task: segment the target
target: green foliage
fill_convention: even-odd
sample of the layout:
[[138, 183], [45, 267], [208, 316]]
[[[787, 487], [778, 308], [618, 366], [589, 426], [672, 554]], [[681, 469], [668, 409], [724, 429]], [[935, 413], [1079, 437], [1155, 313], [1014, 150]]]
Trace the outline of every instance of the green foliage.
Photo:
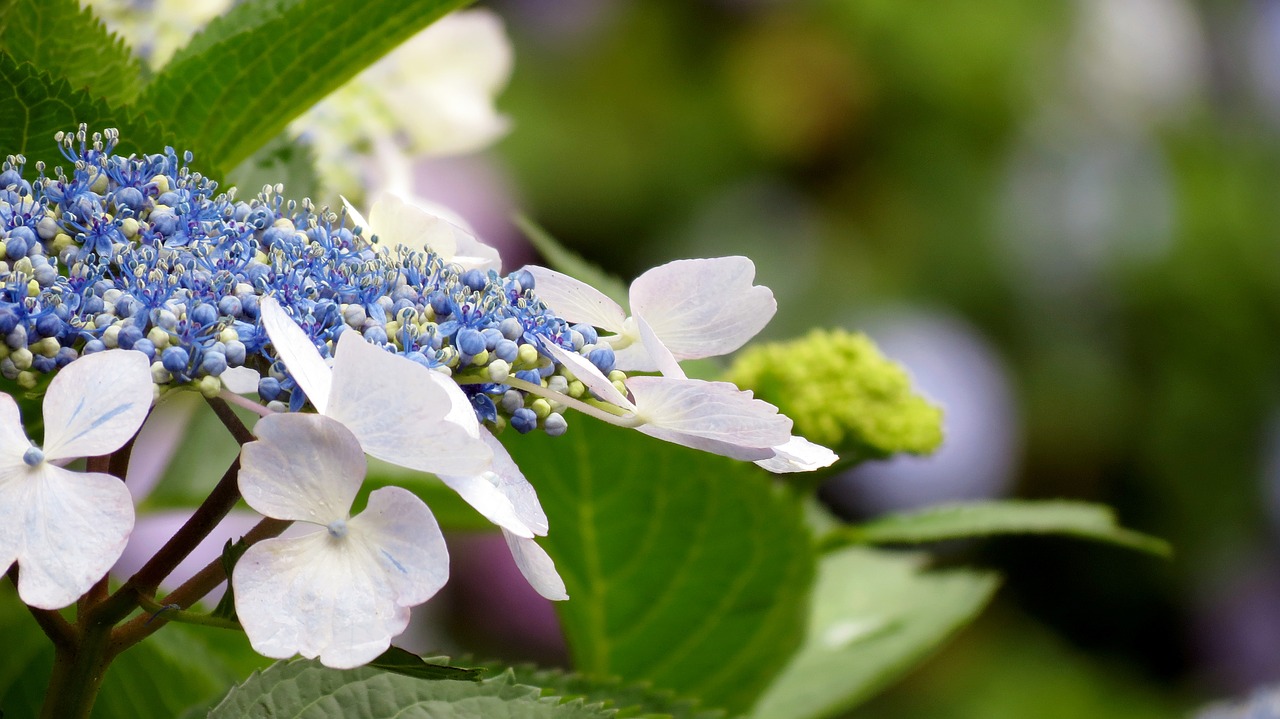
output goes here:
[[961, 569], [927, 570], [925, 556], [855, 548], [848, 548], [822, 558], [812, 601], [813, 607], [805, 644], [760, 700], [751, 716], [755, 719], [816, 719], [835, 716], [867, 699], [906, 672], [971, 619], [987, 604], [999, 582], [993, 573]]
[[290, 121], [403, 41], [448, 12], [466, 4], [468, 0], [382, 0], [371, 2], [352, 0], [248, 0], [212, 22], [158, 72], [146, 88], [139, 104], [152, 116], [181, 134], [206, 168], [230, 169], [240, 164], [284, 130]]
[[481, 681], [483, 670], [452, 666], [445, 662], [433, 662], [400, 648], [393, 646], [368, 664], [369, 667], [419, 679], [432, 680]]
[[120, 108], [75, 89], [67, 79], [53, 75], [29, 63], [19, 62], [6, 53], [0, 52], [0, 107], [5, 108], [5, 122], [0, 124], [0, 153], [5, 155], [22, 153], [31, 163], [42, 161], [51, 166], [66, 163], [53, 138], [59, 131], [74, 131], [80, 123], [87, 123], [92, 131], [115, 127], [121, 131], [121, 152], [154, 152], [170, 143], [168, 134], [147, 120], [142, 120], [129, 110]]
[[540, 687], [545, 695], [583, 699], [589, 703], [616, 710], [615, 719], [670, 717], [674, 719], [723, 719], [727, 715], [721, 710], [703, 709], [697, 701], [678, 697], [672, 692], [655, 689], [650, 684], [630, 682], [616, 678], [599, 678], [556, 669], [546, 669], [525, 665], [512, 668], [518, 683]]
[[541, 697], [538, 688], [516, 684], [510, 673], [482, 682], [458, 681], [425, 681], [365, 667], [351, 670], [330, 669], [312, 661], [295, 660], [277, 663], [235, 688], [209, 715], [210, 719], [237, 719], [250, 716], [290, 716], [298, 719], [360, 716], [369, 719], [459, 719], [475, 717], [508, 717], [512, 719], [586, 719], [610, 716], [610, 712], [580, 702], [562, 703], [554, 697]]
[[815, 442], [851, 453], [858, 459], [887, 456], [901, 451], [920, 455], [934, 451], [942, 441], [941, 410], [913, 392], [909, 376], [900, 365], [884, 357], [866, 335], [839, 330], [814, 330], [802, 338], [788, 342], [754, 345], [738, 355], [725, 378], [777, 406], [795, 422], [796, 432]]
[[[76, 0], [6, 0], [0, 3], [0, 48], [17, 63], [27, 62], [47, 73], [66, 80], [73, 89], [118, 106], [125, 105], [135, 100], [143, 85], [142, 64], [122, 39], [112, 35], [88, 7], [82, 9]], [[0, 151], [7, 155], [15, 150], [5, 144]], [[74, 122], [60, 130], [75, 128]]]
[[228, 182], [239, 188], [241, 197], [259, 192], [264, 186], [282, 184], [287, 196], [296, 198], [307, 197], [316, 199], [323, 184], [315, 169], [315, 158], [310, 145], [297, 142], [286, 132], [275, 137], [228, 173]]
[[833, 543], [912, 544], [1005, 534], [1055, 534], [1110, 543], [1169, 557], [1172, 549], [1163, 540], [1118, 526], [1114, 511], [1105, 506], [1073, 501], [1038, 501], [1006, 500], [1002, 501], [960, 503], [936, 506], [917, 511], [885, 516], [860, 525], [842, 527], [833, 531], [827, 540]]
[[558, 605], [577, 669], [590, 674], [651, 681], [654, 685], [736, 712], [745, 711], [802, 638], [807, 596], [815, 559], [799, 502], [774, 488], [769, 478], [753, 466], [664, 443], [629, 430], [583, 419], [574, 423], [564, 437], [521, 436], [507, 447], [537, 490], [550, 520], [551, 532], [543, 542], [564, 579], [571, 599]]
[[586, 260], [576, 253], [564, 246], [543, 228], [524, 215], [519, 215], [514, 219], [517, 225], [547, 262], [549, 267], [586, 283], [599, 290], [617, 302], [625, 308], [629, 305], [628, 288], [621, 280]]

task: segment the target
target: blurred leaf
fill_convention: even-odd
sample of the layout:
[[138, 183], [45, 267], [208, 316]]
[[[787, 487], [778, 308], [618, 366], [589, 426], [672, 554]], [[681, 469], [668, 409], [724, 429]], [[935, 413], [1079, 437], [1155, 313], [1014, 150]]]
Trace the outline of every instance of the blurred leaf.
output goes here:
[[484, 671], [480, 669], [466, 668], [431, 662], [426, 659], [401, 648], [393, 646], [368, 664], [369, 667], [424, 680], [452, 680], [478, 682], [483, 678]]
[[0, 47], [18, 63], [28, 62], [53, 76], [65, 79], [72, 88], [121, 107], [136, 99], [143, 84], [141, 63], [122, 39], [111, 34], [88, 7], [82, 9], [76, 0], [4, 0], [0, 5]]
[[18, 63], [9, 54], [0, 53], [0, 107], [4, 108], [4, 121], [0, 123], [0, 156], [22, 153], [31, 165], [41, 160], [51, 167], [67, 163], [54, 140], [54, 135], [60, 131], [75, 131], [81, 123], [87, 123], [91, 132], [113, 127], [121, 131], [120, 151], [126, 154], [132, 152], [157, 152], [169, 143], [169, 135], [152, 122], [153, 118], [144, 121], [136, 118], [130, 111], [118, 108], [73, 88], [66, 79], [56, 77], [28, 63]]
[[[268, 662], [251, 651], [243, 634], [222, 630], [169, 624], [142, 643], [124, 652], [109, 668], [93, 712], [94, 719], [171, 719], [192, 708], [209, 704], [224, 693], [227, 687]], [[5, 637], [6, 651], [0, 654], [0, 708], [13, 717], [38, 716], [52, 665], [53, 649], [8, 584], [0, 590], [0, 636]]]
[[289, 122], [405, 40], [445, 14], [468, 3], [463, 0], [247, 0], [214, 20], [153, 77], [139, 102], [158, 119], [179, 131], [207, 168], [235, 168], [285, 129]]
[[804, 645], [757, 703], [751, 716], [755, 719], [814, 719], [838, 715], [873, 695], [911, 669], [962, 626], [972, 620], [991, 597], [999, 582], [993, 573], [957, 569], [928, 571], [925, 556], [850, 547], [822, 558], [813, 597], [809, 629]]
[[754, 466], [665, 443], [631, 431], [581, 417], [563, 437], [505, 434], [510, 452], [538, 491], [550, 521], [550, 534], [542, 543], [555, 561], [571, 599], [558, 605], [576, 667], [585, 673], [644, 681], [731, 711], [745, 711], [802, 639], [807, 596], [816, 560], [798, 501], [773, 487], [771, 479]]
[[561, 272], [594, 287], [617, 302], [624, 307], [628, 307], [628, 289], [623, 281], [589, 262], [571, 250], [563, 246], [543, 228], [524, 215], [517, 215], [514, 219], [515, 223], [554, 270]]
[[694, 700], [677, 697], [673, 692], [656, 689], [646, 683], [628, 682], [618, 678], [601, 678], [555, 669], [526, 666], [513, 667], [516, 682], [541, 688], [544, 694], [566, 698], [580, 698], [591, 704], [599, 703], [606, 709], [617, 710], [616, 719], [628, 719], [634, 717], [669, 717], [673, 719], [723, 719], [726, 715], [722, 710], [701, 708], [700, 703]]
[[1007, 534], [1053, 534], [1105, 542], [1169, 557], [1172, 549], [1163, 540], [1120, 527], [1112, 510], [1106, 506], [1066, 500], [1044, 501], [1007, 500], [1003, 501], [960, 503], [937, 506], [918, 511], [885, 516], [866, 523], [835, 529], [826, 539], [828, 544], [858, 543], [873, 544], [911, 544]]
[[321, 182], [315, 166], [315, 157], [310, 144], [293, 139], [287, 130], [273, 138], [228, 173], [227, 182], [240, 190], [240, 198], [246, 200], [256, 195], [266, 185], [283, 184], [287, 195], [296, 198], [308, 197], [316, 198], [320, 190]]
[[459, 719], [477, 717], [505, 717], [511, 719], [589, 719], [593, 717], [609, 717], [612, 713], [577, 702], [562, 704], [556, 698], [542, 698], [537, 688], [515, 684], [510, 673], [482, 682], [441, 680], [424, 681], [366, 667], [348, 670], [329, 669], [313, 661], [296, 660], [278, 662], [232, 690], [209, 715], [209, 719], [238, 719], [251, 716], [283, 716], [322, 719], [340, 716], [356, 716], [372, 719], [414, 716], [435, 719]]

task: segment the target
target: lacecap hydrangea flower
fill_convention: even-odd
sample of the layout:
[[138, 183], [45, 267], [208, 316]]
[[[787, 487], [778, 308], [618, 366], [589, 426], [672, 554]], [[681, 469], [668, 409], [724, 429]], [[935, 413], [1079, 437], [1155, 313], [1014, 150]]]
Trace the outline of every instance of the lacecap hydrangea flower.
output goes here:
[[[310, 539], [257, 544], [235, 575], [238, 613], [256, 647], [274, 657], [299, 652], [338, 667], [366, 662], [402, 628], [406, 610], [432, 596], [447, 575], [447, 557], [429, 510], [399, 491], [385, 492], [359, 517], [348, 516], [366, 454], [438, 476], [503, 531], [517, 563], [536, 590], [552, 599], [568, 598], [552, 561], [534, 540], [549, 530], [536, 493], [492, 434], [507, 429], [562, 434], [570, 408], [665, 440], [758, 463], [777, 472], [818, 468], [835, 460], [834, 453], [791, 435], [791, 422], [775, 408], [728, 383], [687, 379], [671, 346], [684, 358], [730, 352], [754, 334], [773, 311], [772, 293], [750, 283], [755, 269], [745, 257], [690, 261], [661, 267], [633, 288], [633, 318], [620, 318], [620, 307], [573, 325], [538, 296], [541, 275], [554, 295], [566, 282], [536, 267], [501, 275], [496, 253], [420, 208], [393, 198], [372, 213], [370, 228], [305, 201], [285, 201], [278, 186], [244, 202], [189, 168], [191, 155], [119, 156], [114, 131], [91, 136], [83, 129], [57, 138], [72, 167], [24, 177], [24, 159], [11, 156], [0, 175], [0, 374], [28, 389], [57, 372], [46, 399], [46, 426], [58, 428], [69, 376], [95, 375], [76, 384], [110, 399], [127, 387], [134, 398], [94, 422], [91, 437], [112, 430], [91, 452], [72, 441], [45, 446], [59, 458], [113, 451], [136, 432], [153, 394], [189, 388], [251, 408], [262, 416], [242, 454], [241, 490], [251, 506], [269, 517], [324, 526]], [[92, 509], [66, 501], [69, 527], [92, 522], [101, 547], [85, 553], [75, 574], [52, 582], [56, 590], [30, 590], [61, 561], [5, 524], [0, 539], [16, 558], [34, 604], [59, 606], [100, 578], [118, 554], [133, 520], [127, 492]], [[28, 449], [12, 412], [8, 473], [0, 510], [28, 529], [45, 508], [25, 499], [23, 479], [35, 472], [49, 481], [72, 481]], [[627, 341], [635, 345], [662, 376], [630, 376], [615, 365]], [[107, 361], [133, 365], [131, 382], [105, 389]], [[405, 548], [416, 525], [422, 552]]]

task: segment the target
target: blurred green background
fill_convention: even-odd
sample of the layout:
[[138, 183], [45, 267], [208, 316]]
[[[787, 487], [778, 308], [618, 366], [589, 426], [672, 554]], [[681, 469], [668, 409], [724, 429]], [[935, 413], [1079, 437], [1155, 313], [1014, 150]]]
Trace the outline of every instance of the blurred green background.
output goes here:
[[[1046, 539], [1012, 539], [954, 548], [948, 558], [996, 567], [1008, 577], [994, 608], [908, 679], [854, 717], [1181, 717], [1200, 704], [1280, 678], [1280, 222], [1280, 1], [1190, 3], [1176, 0], [971, 1], [807, 0], [508, 0], [485, 3], [504, 16], [516, 47], [516, 75], [499, 102], [516, 127], [486, 158], [425, 165], [418, 174], [424, 195], [507, 194], [490, 211], [519, 207], [584, 256], [624, 278], [676, 257], [745, 254], [780, 300], [768, 338], [796, 337], [813, 325], [866, 329], [948, 410], [949, 447], [934, 458], [863, 468], [824, 489], [823, 497], [847, 517], [964, 496], [1070, 497], [1110, 503], [1128, 525], [1173, 541], [1177, 558], [1167, 563], [1106, 547]], [[477, 201], [469, 217], [496, 242], [515, 232]], [[472, 190], [449, 183], [480, 175]]]

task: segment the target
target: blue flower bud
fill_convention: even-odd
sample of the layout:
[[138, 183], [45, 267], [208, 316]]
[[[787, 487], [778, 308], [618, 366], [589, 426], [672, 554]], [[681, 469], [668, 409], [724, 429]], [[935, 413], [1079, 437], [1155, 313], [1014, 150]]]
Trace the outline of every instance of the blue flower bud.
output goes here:
[[372, 325], [364, 330], [363, 335], [366, 340], [375, 344], [382, 345], [388, 343], [388, 336], [384, 327], [377, 325]]
[[205, 374], [212, 376], [218, 376], [225, 372], [228, 366], [228, 361], [224, 354], [213, 352], [209, 352], [204, 355], [201, 365], [201, 371]]
[[35, 331], [38, 336], [42, 338], [47, 337], [55, 337], [61, 334], [65, 326], [63, 321], [54, 314], [50, 313], [39, 317], [36, 322], [35, 327]]
[[586, 323], [572, 325], [572, 330], [579, 332], [583, 336], [584, 344], [596, 344], [599, 338], [596, 328]]
[[567, 421], [560, 413], [552, 413], [545, 418], [544, 423], [544, 431], [550, 436], [554, 437], [563, 435], [567, 429]]
[[511, 317], [503, 319], [499, 324], [498, 328], [505, 338], [512, 341], [518, 340], [523, 334], [524, 329], [520, 321]]
[[524, 370], [515, 373], [516, 378], [537, 385], [541, 385], [541, 376], [537, 370]]
[[77, 351], [71, 347], [63, 346], [58, 351], [55, 357], [56, 366], [60, 368], [65, 366], [79, 357]]
[[247, 349], [244, 343], [236, 339], [226, 343], [225, 355], [226, 361], [229, 365], [238, 367], [243, 365], [247, 356]]
[[269, 376], [260, 378], [258, 385], [258, 394], [261, 399], [267, 402], [273, 401], [278, 398], [282, 390], [278, 380]]
[[[181, 373], [186, 371], [190, 356], [186, 349], [177, 346], [165, 349], [161, 355], [161, 361], [164, 368], [168, 371], [175, 374]], [[124, 333], [122, 329], [121, 336]]]
[[537, 428], [537, 416], [533, 410], [526, 408], [521, 408], [511, 414], [510, 425], [520, 433], [525, 434]]
[[193, 308], [190, 312], [189, 316], [191, 320], [200, 326], [205, 326], [210, 325], [217, 321], [219, 314], [219, 310], [209, 303], [201, 303]]
[[125, 349], [132, 349], [135, 343], [143, 338], [143, 331], [133, 324], [129, 324], [122, 327], [117, 337], [117, 343], [120, 348]]
[[126, 186], [119, 189], [112, 195], [112, 200], [118, 209], [122, 207], [126, 208], [135, 214], [141, 212], [145, 205], [145, 198], [139, 190], [133, 187]]
[[82, 355], [88, 355], [107, 350], [105, 345], [100, 339], [93, 339], [86, 342], [81, 352]]
[[39, 354], [35, 354], [32, 358], [31, 367], [37, 371], [43, 373], [48, 373], [54, 371], [57, 367], [55, 358]]
[[588, 358], [601, 372], [607, 374], [614, 369], [615, 361], [615, 355], [613, 351], [610, 347], [598, 347], [589, 353]]
[[218, 309], [220, 314], [233, 317], [239, 317], [243, 309], [241, 301], [234, 295], [228, 295], [221, 298], [218, 302]]
[[487, 284], [487, 279], [484, 273], [477, 269], [472, 269], [463, 273], [459, 280], [472, 291], [482, 291]]
[[535, 280], [533, 275], [527, 270], [521, 269], [512, 274], [511, 276], [519, 286], [520, 289], [525, 291], [534, 289], [535, 285]]
[[484, 336], [478, 330], [467, 328], [459, 331], [456, 337], [456, 347], [463, 353], [467, 355], [476, 355], [486, 350]]
[[503, 339], [496, 344], [494, 348], [494, 353], [497, 358], [509, 363], [515, 362], [518, 356], [519, 351], [519, 347], [517, 343], [507, 339]]
[[156, 347], [152, 341], [144, 337], [133, 343], [132, 348], [133, 350], [141, 352], [146, 355], [149, 359], [154, 360], [156, 352]]

